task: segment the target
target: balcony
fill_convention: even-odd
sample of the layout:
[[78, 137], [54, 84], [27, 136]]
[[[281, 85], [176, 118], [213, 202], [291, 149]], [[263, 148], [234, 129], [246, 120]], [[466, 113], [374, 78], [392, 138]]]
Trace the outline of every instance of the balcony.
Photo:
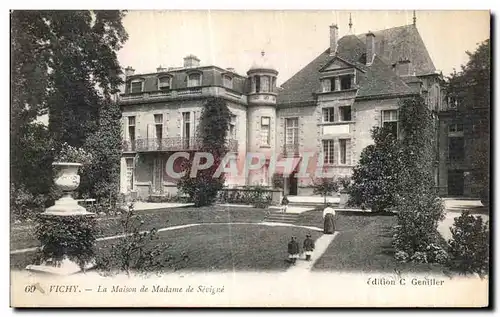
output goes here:
[[299, 157], [299, 144], [285, 144], [282, 149], [282, 153], [284, 157]]
[[[159, 152], [182, 151], [195, 151], [200, 149], [202, 144], [201, 139], [197, 138], [169, 137], [160, 139], [150, 138], [138, 139], [134, 141], [122, 141], [122, 152]], [[233, 139], [228, 139], [228, 148], [230, 152], [237, 152], [238, 148], [238, 141]]]

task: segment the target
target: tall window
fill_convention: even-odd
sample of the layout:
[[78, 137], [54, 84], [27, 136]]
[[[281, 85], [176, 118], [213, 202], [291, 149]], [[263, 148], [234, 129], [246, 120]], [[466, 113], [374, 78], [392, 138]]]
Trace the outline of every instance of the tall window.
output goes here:
[[224, 87], [226, 87], [232, 89], [233, 87], [233, 79], [232, 77], [227, 75], [223, 75], [223, 83]]
[[340, 164], [347, 164], [347, 141], [349, 141], [345, 139], [341, 139], [339, 140], [340, 154]]
[[188, 87], [192, 87], [201, 86], [201, 74], [199, 73], [193, 73], [188, 75]]
[[257, 93], [261, 91], [261, 85], [260, 76], [255, 76], [256, 90]]
[[327, 164], [333, 164], [334, 162], [334, 140], [323, 140], [323, 149], [324, 163]]
[[267, 146], [270, 145], [270, 117], [261, 117], [261, 130], [260, 128], [261, 134], [261, 145]]
[[126, 158], [126, 169], [127, 187], [127, 191], [129, 192], [133, 190], [134, 176], [134, 158]]
[[286, 133], [285, 140], [286, 144], [298, 144], [298, 118], [286, 118], [285, 125], [285, 135]]
[[130, 141], [132, 150], [136, 149], [135, 148], [135, 118], [136, 120], [135, 116], [129, 116], [128, 119], [128, 140]]
[[388, 128], [395, 137], [398, 137], [398, 114], [397, 110], [384, 110], [382, 113], [382, 124], [384, 128]]
[[141, 80], [134, 80], [136, 81], [131, 81], [130, 86], [130, 93], [141, 93], [143, 90], [143, 81]]
[[327, 79], [323, 79], [322, 82], [322, 91], [325, 92], [335, 91], [335, 78], [329, 78]]
[[464, 146], [464, 138], [462, 137], [451, 137], [447, 140], [449, 140], [448, 145], [448, 149], [449, 159], [452, 160], [459, 161], [463, 160], [465, 155]]
[[155, 134], [156, 138], [160, 143], [163, 136], [163, 115], [161, 114], [156, 114], [154, 115], [155, 127]]
[[182, 127], [182, 135], [185, 141], [189, 142], [190, 134], [190, 112], [183, 112], [182, 115], [183, 120]]
[[262, 76], [261, 79], [262, 92], [269, 92], [269, 77], [267, 76]]
[[323, 118], [323, 122], [326, 123], [334, 122], [334, 108], [332, 107], [328, 107], [330, 108], [323, 108], [322, 110]]
[[340, 108], [339, 106], [340, 116], [340, 121], [351, 121], [351, 106], [341, 106]]
[[162, 77], [158, 79], [158, 89], [164, 91], [169, 91], [171, 88], [171, 78], [169, 77]]
[[236, 115], [231, 115], [229, 125], [229, 139], [237, 140], [236, 139]]
[[347, 76], [341, 76], [340, 79], [341, 90], [351, 89], [351, 76], [349, 75], [345, 75]]

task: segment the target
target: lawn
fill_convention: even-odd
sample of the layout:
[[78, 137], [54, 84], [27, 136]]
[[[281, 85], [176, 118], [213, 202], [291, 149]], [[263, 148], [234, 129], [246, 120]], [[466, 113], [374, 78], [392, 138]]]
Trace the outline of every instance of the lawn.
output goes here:
[[392, 246], [392, 229], [396, 223], [396, 217], [392, 215], [380, 215], [379, 214], [338, 214], [336, 226], [339, 233], [329, 246], [324, 254], [314, 265], [313, 271], [333, 271], [356, 272], [392, 272], [396, 269], [401, 272], [428, 272], [443, 273], [443, 266], [432, 264], [413, 264], [409, 263], [401, 264], [394, 260], [394, 250]]
[[[214, 206], [212, 207], [202, 207], [198, 208], [190, 207], [177, 208], [149, 211], [138, 211], [137, 214], [141, 217], [144, 222], [143, 230], [149, 230], [155, 228], [161, 228], [185, 224], [198, 223], [206, 223], [210, 222], [217, 223], [240, 222], [260, 222], [264, 220], [266, 213], [266, 209], [240, 207], [228, 209], [228, 207]], [[40, 246], [35, 237], [33, 227], [19, 226], [12, 226], [11, 231], [10, 246], [11, 250], [21, 249]], [[103, 218], [98, 221], [98, 237], [103, 237], [115, 235], [121, 233], [120, 218], [115, 217], [113, 218]]]
[[[184, 252], [187, 256], [187, 260], [177, 262], [177, 269], [183, 271], [199, 271], [208, 272], [215, 271], [219, 272], [230, 271], [285, 271], [290, 265], [286, 262], [287, 256], [287, 245], [291, 236], [296, 235], [300, 243], [309, 232], [313, 239], [317, 239], [321, 233], [302, 228], [286, 227], [272, 227], [261, 225], [216, 224], [214, 225], [206, 225], [169, 231], [159, 233], [160, 239], [156, 242], [167, 242], [170, 246], [165, 251], [160, 258], [166, 260], [170, 254], [176, 259]], [[11, 267], [20, 269], [32, 263], [34, 253], [11, 255]], [[106, 249], [118, 240], [97, 243], [101, 248]]]

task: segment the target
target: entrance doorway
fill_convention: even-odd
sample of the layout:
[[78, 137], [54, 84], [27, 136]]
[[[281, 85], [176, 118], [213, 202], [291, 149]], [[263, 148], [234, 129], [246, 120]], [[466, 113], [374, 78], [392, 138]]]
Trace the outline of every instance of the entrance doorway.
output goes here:
[[288, 179], [289, 183], [289, 195], [296, 196], [298, 192], [298, 183], [295, 171], [294, 173], [291, 174]]
[[448, 195], [451, 196], [463, 196], [464, 192], [464, 171], [462, 170], [449, 170], [448, 173]]

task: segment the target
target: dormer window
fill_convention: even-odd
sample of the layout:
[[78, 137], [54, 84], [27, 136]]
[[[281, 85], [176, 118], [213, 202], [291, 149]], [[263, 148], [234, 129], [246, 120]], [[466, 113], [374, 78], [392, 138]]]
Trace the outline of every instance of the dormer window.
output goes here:
[[188, 75], [188, 87], [192, 87], [201, 86], [201, 84], [202, 78], [201, 73], [192, 73]]
[[227, 75], [223, 75], [223, 83], [224, 87], [228, 88], [233, 89], [233, 78], [231, 76]]
[[171, 77], [167, 76], [163, 77], [160, 77], [158, 80], [158, 89], [164, 91], [169, 91], [171, 88]]
[[345, 76], [340, 76], [340, 85], [341, 90], [347, 90], [352, 88], [351, 85], [351, 76], [349, 75]]
[[132, 80], [130, 83], [130, 93], [132, 94], [136, 93], [140, 93], [144, 91], [143, 90], [144, 81], [140, 79], [135, 79], [137, 80]]
[[335, 78], [334, 78], [323, 79], [322, 84], [323, 92], [328, 92], [337, 90], [335, 88]]

